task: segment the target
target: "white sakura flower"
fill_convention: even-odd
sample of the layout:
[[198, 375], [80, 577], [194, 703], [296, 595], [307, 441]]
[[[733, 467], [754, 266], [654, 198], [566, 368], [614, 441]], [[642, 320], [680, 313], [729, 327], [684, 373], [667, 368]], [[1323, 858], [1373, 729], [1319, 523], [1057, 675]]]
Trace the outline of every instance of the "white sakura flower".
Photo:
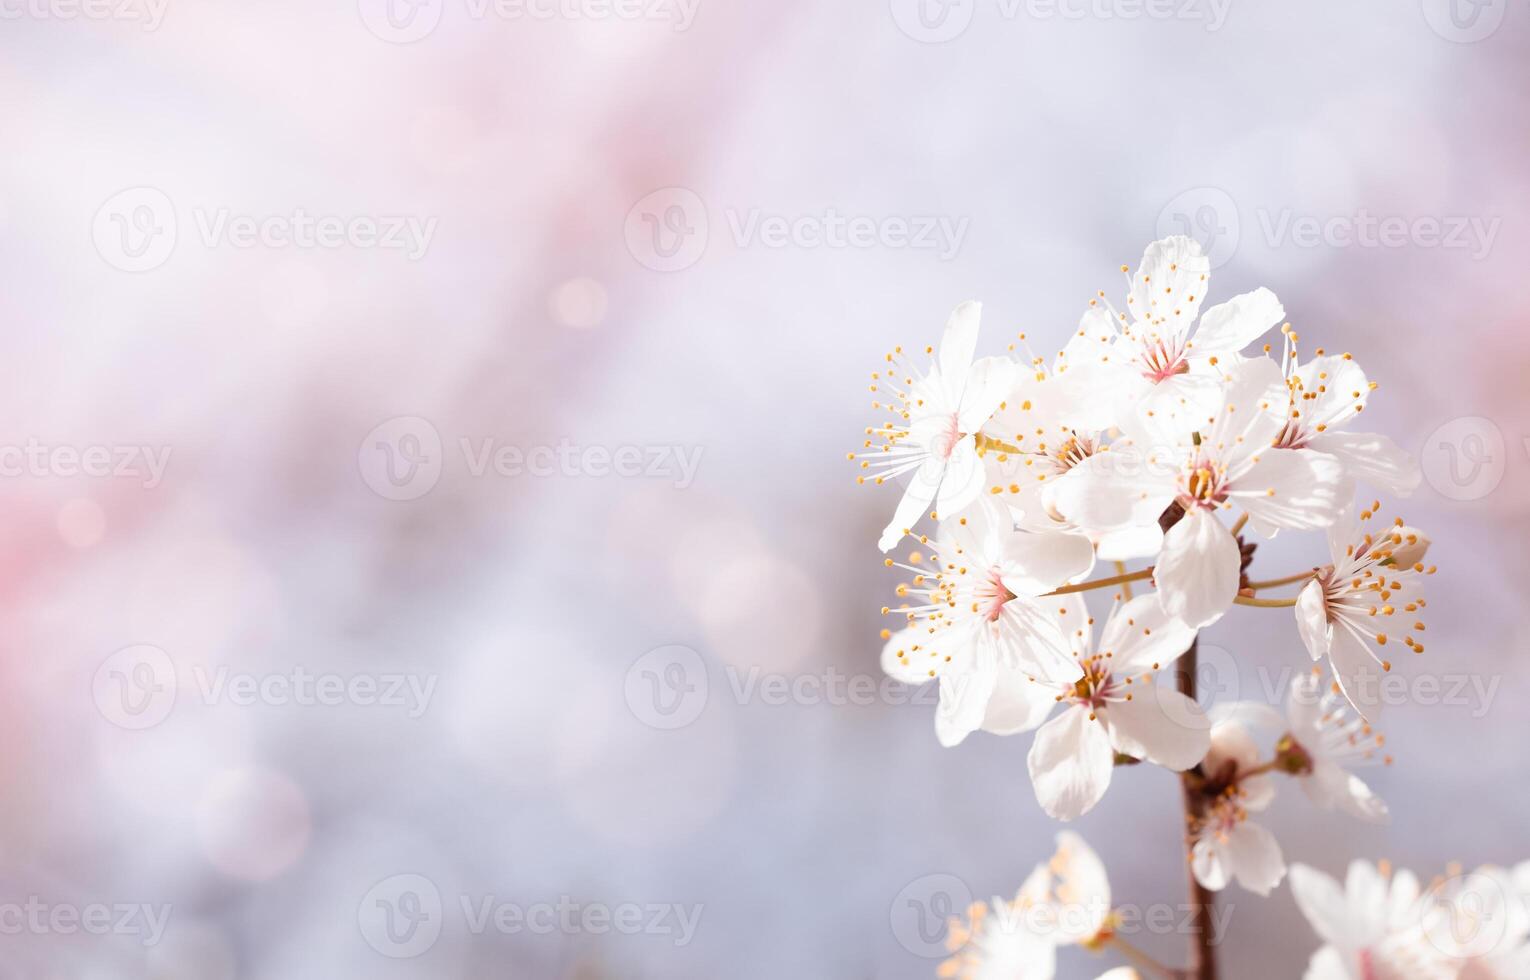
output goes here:
[[1093, 457], [1079, 467], [1081, 476], [1058, 486], [1051, 500], [1064, 517], [1083, 527], [1105, 528], [1126, 526], [1140, 513], [1179, 504], [1185, 514], [1166, 532], [1154, 575], [1165, 611], [1197, 628], [1216, 622], [1232, 604], [1239, 588], [1242, 555], [1235, 537], [1216, 515], [1240, 506], [1256, 527], [1268, 535], [1280, 528], [1306, 530], [1329, 526], [1339, 509], [1343, 470], [1335, 458], [1308, 450], [1277, 449], [1272, 444], [1281, 424], [1269, 409], [1285, 398], [1279, 366], [1263, 357], [1245, 360], [1228, 371], [1218, 407], [1209, 415], [1186, 419], [1141, 410], [1121, 423], [1126, 445]]
[[1530, 908], [1525, 902], [1513, 872], [1490, 864], [1465, 875], [1457, 875], [1430, 888], [1423, 917], [1424, 931], [1431, 944], [1446, 955], [1457, 970], [1457, 980], [1525, 980], [1530, 977]]
[[913, 581], [898, 586], [898, 595], [918, 599], [919, 604], [899, 606], [909, 625], [895, 633], [887, 633], [881, 663], [888, 675], [907, 684], [939, 680], [939, 704], [936, 715], [936, 734], [942, 745], [953, 746], [982, 726], [1002, 669], [1046, 678], [1054, 684], [1070, 685], [1083, 673], [1071, 655], [1067, 639], [1039, 597], [1091, 569], [1094, 555], [1087, 539], [1077, 535], [1027, 533], [1015, 530], [1005, 508], [985, 500], [967, 516], [942, 520], [938, 542], [921, 535], [920, 543], [931, 548], [930, 565], [917, 550], [906, 564], [886, 561], [913, 573]]
[[1358, 860], [1351, 863], [1344, 887], [1324, 873], [1302, 864], [1292, 866], [1290, 887], [1300, 910], [1326, 945], [1314, 953], [1305, 976], [1306, 980], [1451, 980], [1456, 974], [1439, 950], [1423, 938], [1421, 920], [1423, 909], [1417, 877], [1405, 870], [1392, 875], [1389, 869]]
[[[1111, 895], [1105, 868], [1093, 850], [1076, 834], [1064, 831], [1057, 836], [1057, 849], [1048, 862], [1034, 868], [1012, 902], [975, 903], [967, 912], [966, 920], [952, 919], [946, 945], [955, 955], [942, 964], [938, 976], [967, 980], [1029, 980], [1033, 977], [1051, 977], [1055, 969], [1055, 951], [1058, 946], [1076, 944], [1098, 952], [1111, 938], [1116, 921], [1111, 911]], [[1101, 980], [1119, 980], [1123, 975], [1113, 970]]]
[[1107, 362], [1124, 369], [1120, 377], [1127, 400], [1156, 413], [1171, 414], [1183, 408], [1197, 415], [1214, 407], [1220, 381], [1216, 367], [1219, 356], [1232, 357], [1279, 323], [1286, 314], [1273, 292], [1262, 287], [1207, 310], [1195, 324], [1209, 285], [1210, 264], [1197, 240], [1176, 235], [1151, 243], [1147, 248], [1135, 276], [1130, 279], [1126, 311], [1109, 310], [1121, 329], [1111, 344]]
[[1287, 699], [1288, 732], [1278, 746], [1279, 768], [1296, 777], [1311, 800], [1324, 809], [1338, 809], [1361, 820], [1378, 823], [1387, 820], [1388, 808], [1359, 777], [1348, 771], [1350, 767], [1392, 763], [1392, 757], [1381, 752], [1386, 740], [1352, 712], [1334, 684], [1326, 688], [1315, 667], [1313, 672], [1303, 673], [1293, 680]]
[[1279, 715], [1266, 705], [1249, 702], [1215, 705], [1211, 710], [1210, 748], [1202, 763], [1200, 780], [1194, 789], [1205, 799], [1203, 814], [1191, 824], [1191, 863], [1194, 876], [1205, 888], [1219, 892], [1235, 879], [1243, 888], [1266, 897], [1284, 877], [1287, 869], [1278, 842], [1269, 830], [1248, 820], [1250, 813], [1265, 810], [1273, 800], [1276, 790], [1249, 728], [1279, 725]]
[[1131, 509], [1122, 526], [1098, 529], [1082, 527], [1067, 520], [1051, 501], [1054, 490], [1063, 482], [1080, 477], [1079, 464], [1110, 448], [1108, 432], [1116, 427], [1116, 404], [1122, 386], [1101, 363], [1091, 361], [1083, 328], [1049, 368], [1041, 358], [1032, 358], [1032, 370], [1018, 370], [1014, 387], [978, 438], [987, 471], [990, 495], [1007, 503], [1021, 526], [1032, 530], [1081, 531], [1095, 540], [1100, 558], [1119, 561], [1156, 555], [1163, 538], [1158, 520], [1161, 510]]
[[1034, 918], [1027, 913], [1045, 899], [1047, 875], [1045, 867], [1038, 867], [1022, 886], [1013, 902], [1004, 902], [996, 898], [990, 905], [975, 902], [967, 909], [965, 918], [951, 918], [945, 943], [952, 956], [940, 964], [936, 974], [943, 980], [1052, 980], [1056, 971], [1056, 944], [1053, 938], [1034, 930]]
[[1422, 562], [1428, 539], [1401, 523], [1373, 534], [1363, 528], [1379, 507], [1379, 501], [1356, 520], [1351, 508], [1327, 532], [1332, 564], [1318, 571], [1300, 593], [1295, 608], [1298, 630], [1313, 660], [1327, 657], [1343, 694], [1361, 715], [1371, 719], [1380, 708], [1380, 676], [1392, 666], [1378, 651], [1400, 635], [1402, 644], [1419, 655], [1425, 648], [1411, 633], [1423, 631], [1423, 580], [1435, 570]]
[[[890, 410], [893, 419], [882, 426], [867, 429], [861, 469], [875, 470], [875, 483], [909, 472], [913, 473], [893, 517], [881, 535], [879, 546], [883, 553], [892, 549], [935, 500], [938, 514], [954, 518], [981, 495], [984, 479], [974, 437], [1008, 393], [1014, 367], [1013, 361], [999, 356], [973, 361], [979, 327], [981, 304], [969, 300], [956, 307], [947, 321], [936, 359], [924, 373], [903, 358], [901, 347], [886, 356], [890, 365], [885, 378], [874, 372], [872, 391], [889, 390], [897, 402], [873, 406]], [[884, 441], [877, 449], [876, 438]]]
[[[1110, 782], [1117, 752], [1182, 772], [1202, 759], [1208, 744], [1208, 726], [1199, 706], [1190, 698], [1155, 683], [1155, 673], [1178, 658], [1194, 639], [1194, 631], [1168, 616], [1150, 594], [1119, 604], [1105, 625], [1096, 651], [1087, 607], [1077, 592], [1044, 598], [1059, 629], [1068, 636], [1081, 678], [1062, 684], [1014, 671], [1002, 671], [982, 727], [1003, 735], [1040, 727], [1027, 758], [1037, 800], [1048, 815], [1066, 822], [1088, 812], [1102, 798]], [[1063, 712], [1042, 724], [1056, 703], [1063, 703]]]
[[1336, 457], [1351, 477], [1358, 477], [1387, 492], [1408, 497], [1418, 486], [1423, 475], [1416, 460], [1385, 435], [1339, 431], [1364, 409], [1373, 385], [1350, 355], [1321, 355], [1298, 366], [1292, 337], [1288, 333], [1287, 362], [1288, 403], [1284, 412], [1284, 426], [1275, 442], [1280, 448], [1310, 449]]

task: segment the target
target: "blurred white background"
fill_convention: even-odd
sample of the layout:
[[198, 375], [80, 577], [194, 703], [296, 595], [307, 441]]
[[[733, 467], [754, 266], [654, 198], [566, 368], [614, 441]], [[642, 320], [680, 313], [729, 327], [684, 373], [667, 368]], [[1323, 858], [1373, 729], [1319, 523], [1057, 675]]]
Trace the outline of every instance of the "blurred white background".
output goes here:
[[[1009, 894], [1052, 842], [1024, 771], [1028, 736], [937, 746], [930, 704], [842, 703], [851, 676], [878, 678], [880, 611], [893, 583], [873, 545], [896, 493], [855, 487], [846, 454], [872, 416], [865, 380], [892, 343], [931, 344], [956, 301], [985, 301], [985, 353], [1025, 330], [1039, 352], [1059, 347], [1096, 289], [1121, 293], [1119, 267], [1160, 234], [1193, 232], [1217, 261], [1210, 301], [1269, 285], [1308, 345], [1351, 351], [1380, 385], [1366, 418], [1424, 459], [1427, 483], [1400, 511], [1435, 537], [1429, 652], [1400, 670], [1475, 680], [1491, 694], [1400, 705], [1384, 719], [1396, 766], [1368, 775], [1395, 815], [1381, 830], [1316, 812], [1289, 787], [1267, 818], [1292, 859], [1336, 873], [1355, 855], [1418, 869], [1528, 858], [1526, 580], [1527, 390], [1527, 7], [1519, 0], [1175, 0], [861, 0], [831, 4], [729, 0], [334, 0], [0, 0], [0, 321], [8, 378], [0, 393], [4, 710], [0, 712], [0, 905], [136, 910], [143, 924], [95, 931], [0, 916], [0, 976], [39, 979], [932, 977], [926, 928], [950, 893]], [[1080, 822], [1125, 903], [1183, 901], [1178, 785], [1162, 770], [1122, 770], [1105, 802]], [[1284, 889], [1264, 901], [1234, 888], [1226, 961], [1237, 978], [1296, 977], [1318, 943]], [[1232, 615], [1202, 636], [1218, 694], [1253, 698], [1306, 656], [1286, 618]], [[558, 906], [638, 913], [642, 926], [476, 924], [482, 909]], [[1322, 560], [1320, 539], [1269, 544], [1260, 555], [1280, 568]], [[1059, 975], [1093, 978], [1110, 963], [1074, 954]], [[1154, 935], [1141, 944], [1177, 961], [1183, 936]]]

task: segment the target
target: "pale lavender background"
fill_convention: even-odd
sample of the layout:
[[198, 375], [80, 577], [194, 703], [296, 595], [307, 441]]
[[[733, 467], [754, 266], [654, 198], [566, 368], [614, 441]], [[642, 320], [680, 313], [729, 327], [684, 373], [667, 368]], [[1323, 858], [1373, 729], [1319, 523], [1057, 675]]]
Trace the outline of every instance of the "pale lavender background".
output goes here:
[[[1059, 347], [1095, 288], [1120, 295], [1118, 267], [1173, 224], [1183, 192], [1217, 187], [1235, 249], [1213, 278], [1211, 301], [1267, 284], [1311, 346], [1352, 351], [1381, 386], [1363, 420], [1424, 455], [1433, 478], [1402, 511], [1436, 538], [1428, 654], [1398, 669], [1501, 679], [1491, 705], [1401, 706], [1384, 720], [1398, 765], [1372, 779], [1396, 814], [1382, 830], [1316, 812], [1289, 786], [1267, 817], [1291, 858], [1336, 871], [1354, 854], [1418, 868], [1530, 858], [1526, 833], [1526, 450], [1526, 56], [1530, 9], [1513, 0], [1492, 37], [1461, 44], [1429, 26], [1445, 0], [1232, 2], [1219, 30], [1200, 20], [1005, 17], [994, 0], [979, 0], [967, 31], [943, 44], [919, 43], [898, 27], [909, 4], [701, 2], [693, 23], [475, 19], [453, 0], [432, 35], [404, 46], [373, 36], [355, 3], [171, 1], [162, 26], [22, 17], [0, 21], [0, 199], [4, 360], [0, 443], [171, 446], [167, 481], [4, 477], [0, 901], [173, 903], [166, 941], [147, 953], [133, 937], [0, 936], [0, 977], [469, 977], [926, 977], [935, 967], [899, 945], [889, 915], [899, 888], [929, 872], [957, 875], [979, 896], [1012, 891], [1056, 830], [1033, 802], [1022, 737], [937, 746], [927, 705], [735, 704], [726, 671], [876, 673], [878, 607], [892, 586], [873, 544], [896, 494], [856, 488], [845, 455], [870, 417], [865, 381], [891, 343], [929, 344], [955, 301], [984, 299], [987, 352], [1024, 328], [1041, 351]], [[389, 709], [199, 706], [185, 690], [169, 721], [143, 734], [113, 728], [91, 698], [93, 674], [109, 653], [136, 642], [161, 646], [181, 668], [438, 673], [438, 691], [420, 720]], [[356, 906], [372, 883], [398, 872], [426, 873], [448, 897], [705, 904], [696, 941], [680, 949], [664, 936], [471, 937], [451, 913], [441, 942], [419, 959], [386, 960], [361, 941]], [[372, 494], [357, 468], [364, 436], [394, 416], [428, 417], [446, 440], [702, 447], [698, 480], [470, 477], [458, 453], [428, 495], [399, 503]], [[1121, 901], [1180, 902], [1183, 872], [1175, 780], [1145, 768], [1121, 773], [1103, 804], [1076, 825], [1105, 857]], [[435, 239], [419, 262], [392, 251], [206, 247], [194, 233], [192, 209], [437, 217]], [[971, 222], [955, 258], [904, 248], [769, 247], [735, 240], [728, 216], [822, 214], [827, 209], [884, 219], [937, 213]], [[1264, 232], [1282, 213], [1326, 217], [1371, 213], [1502, 222], [1491, 249], [1302, 247]], [[112, 268], [92, 246], [93, 216], [120, 189], [158, 187], [177, 204], [181, 239], [165, 266], [135, 275]], [[629, 665], [667, 643], [693, 647], [709, 666], [713, 693], [698, 722], [673, 733], [646, 728], [623, 699]], [[1232, 976], [1294, 977], [1317, 944], [1284, 888], [1267, 902], [1233, 889]], [[672, 273], [646, 269], [623, 236], [630, 208], [662, 187], [687, 187], [707, 203], [710, 233], [700, 261]], [[1285, 614], [1242, 609], [1204, 635], [1258, 696], [1256, 665], [1300, 665], [1305, 655]], [[1441, 440], [1492, 435], [1477, 484], [1453, 484]], [[1267, 547], [1268, 569], [1321, 559], [1312, 535]], [[1071, 953], [1060, 975], [1091, 978], [1113, 962]], [[1154, 936], [1149, 948], [1178, 959], [1180, 937]]]

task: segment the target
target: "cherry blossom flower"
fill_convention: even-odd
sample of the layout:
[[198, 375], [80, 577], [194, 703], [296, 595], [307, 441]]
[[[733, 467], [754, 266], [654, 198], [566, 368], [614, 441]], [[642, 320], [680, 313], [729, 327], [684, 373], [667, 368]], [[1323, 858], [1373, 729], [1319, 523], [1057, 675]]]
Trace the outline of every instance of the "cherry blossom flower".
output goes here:
[[1209, 287], [1210, 264], [1197, 240], [1184, 236], [1171, 236], [1148, 245], [1136, 274], [1129, 279], [1126, 311], [1107, 310], [1121, 327], [1101, 359], [1125, 370], [1118, 376], [1127, 400], [1144, 410], [1170, 415], [1184, 408], [1196, 415], [1215, 407], [1220, 381], [1216, 367], [1218, 358], [1235, 355], [1283, 320], [1284, 309], [1271, 291], [1260, 287], [1209, 309], [1195, 323]]
[[1249, 820], [1249, 813], [1265, 810], [1274, 799], [1275, 787], [1260, 760], [1260, 752], [1250, 729], [1280, 724], [1278, 715], [1266, 705], [1242, 702], [1214, 706], [1208, 715], [1211, 721], [1210, 748], [1201, 766], [1202, 777], [1195, 789], [1206, 801], [1203, 814], [1191, 825], [1191, 865], [1194, 876], [1207, 890], [1220, 891], [1233, 881], [1255, 894], [1268, 895], [1284, 877], [1287, 869], [1278, 843], [1271, 831]]
[[1356, 717], [1335, 687], [1326, 690], [1317, 669], [1294, 678], [1287, 699], [1288, 732], [1278, 745], [1279, 767], [1296, 778], [1311, 800], [1324, 809], [1337, 809], [1366, 822], [1384, 822], [1389, 814], [1386, 806], [1359, 777], [1348, 771], [1352, 766], [1391, 764], [1391, 757], [1383, 752], [1384, 741], [1362, 718]]
[[[1166, 615], [1153, 596], [1141, 596], [1119, 605], [1107, 621], [1096, 649], [1087, 607], [1076, 593], [1043, 598], [1059, 630], [1067, 636], [1081, 676], [1071, 683], [1059, 684], [1018, 671], [1001, 671], [982, 728], [1000, 734], [1011, 734], [1039, 727], [1027, 760], [1038, 802], [1051, 817], [1069, 821], [1087, 812], [1101, 799], [1109, 786], [1117, 752], [1180, 771], [1195, 765], [1206, 754], [1209, 728], [1198, 704], [1183, 695], [1155, 684], [1155, 673], [1178, 658], [1188, 647], [1195, 632]], [[1061, 714], [1046, 720], [1057, 703], [1064, 705]]]
[[886, 356], [891, 368], [873, 375], [872, 391], [889, 390], [896, 403], [876, 405], [890, 410], [893, 419], [880, 427], [868, 428], [861, 468], [873, 472], [876, 484], [905, 473], [913, 473], [893, 517], [880, 536], [879, 548], [887, 553], [915, 525], [933, 500], [940, 515], [954, 518], [981, 495], [984, 479], [974, 437], [1008, 393], [1014, 369], [1013, 361], [999, 356], [974, 360], [982, 304], [970, 301], [958, 305], [947, 321], [935, 361], [923, 373], [903, 357], [901, 348]]
[[1397, 520], [1393, 527], [1372, 534], [1363, 527], [1379, 508], [1379, 502], [1356, 517], [1348, 510], [1327, 532], [1332, 564], [1318, 571], [1300, 593], [1295, 608], [1298, 631], [1313, 660], [1328, 658], [1335, 678], [1344, 696], [1361, 716], [1371, 719], [1380, 709], [1380, 675], [1391, 669], [1391, 662], [1380, 655], [1379, 650], [1399, 638], [1403, 646], [1420, 655], [1425, 647], [1412, 633], [1423, 631], [1423, 581], [1435, 569], [1422, 563], [1429, 539]]
[[1228, 370], [1220, 406], [1208, 416], [1189, 419], [1140, 412], [1122, 423], [1129, 451], [1099, 454], [1080, 467], [1081, 476], [1057, 488], [1052, 501], [1064, 517], [1083, 527], [1124, 527], [1144, 510], [1161, 512], [1177, 502], [1185, 513], [1166, 533], [1154, 576], [1165, 611], [1197, 629], [1217, 621], [1231, 605], [1238, 592], [1242, 555], [1235, 537], [1216, 515], [1239, 505], [1255, 526], [1268, 535], [1281, 528], [1308, 530], [1330, 526], [1339, 508], [1344, 471], [1334, 458], [1309, 450], [1272, 447], [1281, 422], [1269, 411], [1285, 391], [1278, 366], [1268, 358], [1251, 358]]
[[[1012, 902], [975, 903], [964, 917], [951, 920], [946, 946], [955, 954], [938, 969], [939, 977], [963, 980], [1027, 980], [1054, 976], [1057, 947], [1075, 945], [1098, 952], [1111, 940], [1114, 920], [1108, 879], [1102, 861], [1081, 837], [1068, 831], [1058, 834], [1056, 850], [1049, 861], [1034, 868]], [[1107, 972], [1100, 980], [1126, 980], [1135, 974], [1118, 969]]]
[[1422, 924], [1428, 941], [1448, 958], [1458, 980], [1524, 980], [1530, 976], [1530, 909], [1523, 892], [1526, 864], [1512, 872], [1497, 866], [1483, 866], [1466, 875], [1457, 875], [1435, 885], [1427, 894]]
[[1305, 980], [1447, 980], [1457, 975], [1442, 952], [1424, 938], [1422, 927], [1423, 902], [1417, 877], [1405, 870], [1392, 875], [1389, 869], [1358, 860], [1351, 863], [1344, 885], [1306, 865], [1296, 863], [1291, 870], [1291, 889], [1300, 910], [1325, 944], [1311, 958]]
[[925, 556], [915, 551], [908, 563], [886, 562], [913, 573], [913, 581], [899, 586], [898, 595], [918, 599], [918, 604], [898, 607], [907, 620], [907, 627], [889, 635], [882, 654], [882, 667], [892, 678], [912, 684], [939, 679], [936, 733], [942, 745], [953, 746], [982, 725], [1001, 670], [1043, 677], [1055, 684], [1071, 685], [1083, 672], [1071, 655], [1068, 641], [1038, 597], [1092, 568], [1093, 552], [1088, 540], [1079, 535], [1030, 533], [1015, 530], [1006, 510], [986, 500], [966, 516], [942, 521], [938, 540], [919, 539], [931, 552], [927, 568]]
[[1337, 458], [1351, 477], [1361, 478], [1379, 489], [1401, 496], [1409, 496], [1421, 482], [1422, 472], [1416, 460], [1383, 434], [1340, 431], [1364, 409], [1373, 385], [1350, 355], [1321, 355], [1301, 365], [1297, 363], [1293, 340], [1288, 346], [1286, 371], [1289, 394], [1284, 413], [1284, 425], [1275, 442], [1281, 448], [1311, 449]]
[[1012, 391], [979, 436], [989, 483], [989, 493], [1008, 504], [1021, 526], [1033, 530], [1081, 531], [1091, 537], [1102, 560], [1125, 560], [1156, 555], [1163, 539], [1158, 520], [1161, 510], [1136, 508], [1119, 527], [1085, 528], [1066, 520], [1051, 499], [1058, 484], [1080, 477], [1079, 464], [1109, 450], [1109, 431], [1115, 428], [1121, 386], [1102, 363], [1092, 360], [1083, 338], [1090, 335], [1083, 328], [1049, 368], [1041, 358], [1032, 358], [1031, 370], [1020, 369]]

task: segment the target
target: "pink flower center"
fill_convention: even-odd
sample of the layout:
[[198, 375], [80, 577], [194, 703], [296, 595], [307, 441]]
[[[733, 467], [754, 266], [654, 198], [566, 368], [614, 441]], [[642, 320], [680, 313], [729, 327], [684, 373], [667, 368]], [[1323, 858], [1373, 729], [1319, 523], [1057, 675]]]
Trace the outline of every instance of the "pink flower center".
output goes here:
[[956, 445], [965, 435], [959, 431], [957, 414], [953, 413], [949, 417], [945, 427], [936, 437], [933, 448], [935, 455], [942, 459], [949, 459]]
[[975, 588], [975, 595], [979, 605], [979, 614], [989, 622], [995, 622], [1001, 614], [1005, 603], [1017, 597], [1003, 583], [998, 569], [988, 569], [987, 580]]
[[1143, 376], [1156, 385], [1171, 377], [1188, 372], [1189, 366], [1178, 344], [1171, 344], [1162, 339], [1155, 338], [1150, 344], [1144, 346], [1141, 356]]

